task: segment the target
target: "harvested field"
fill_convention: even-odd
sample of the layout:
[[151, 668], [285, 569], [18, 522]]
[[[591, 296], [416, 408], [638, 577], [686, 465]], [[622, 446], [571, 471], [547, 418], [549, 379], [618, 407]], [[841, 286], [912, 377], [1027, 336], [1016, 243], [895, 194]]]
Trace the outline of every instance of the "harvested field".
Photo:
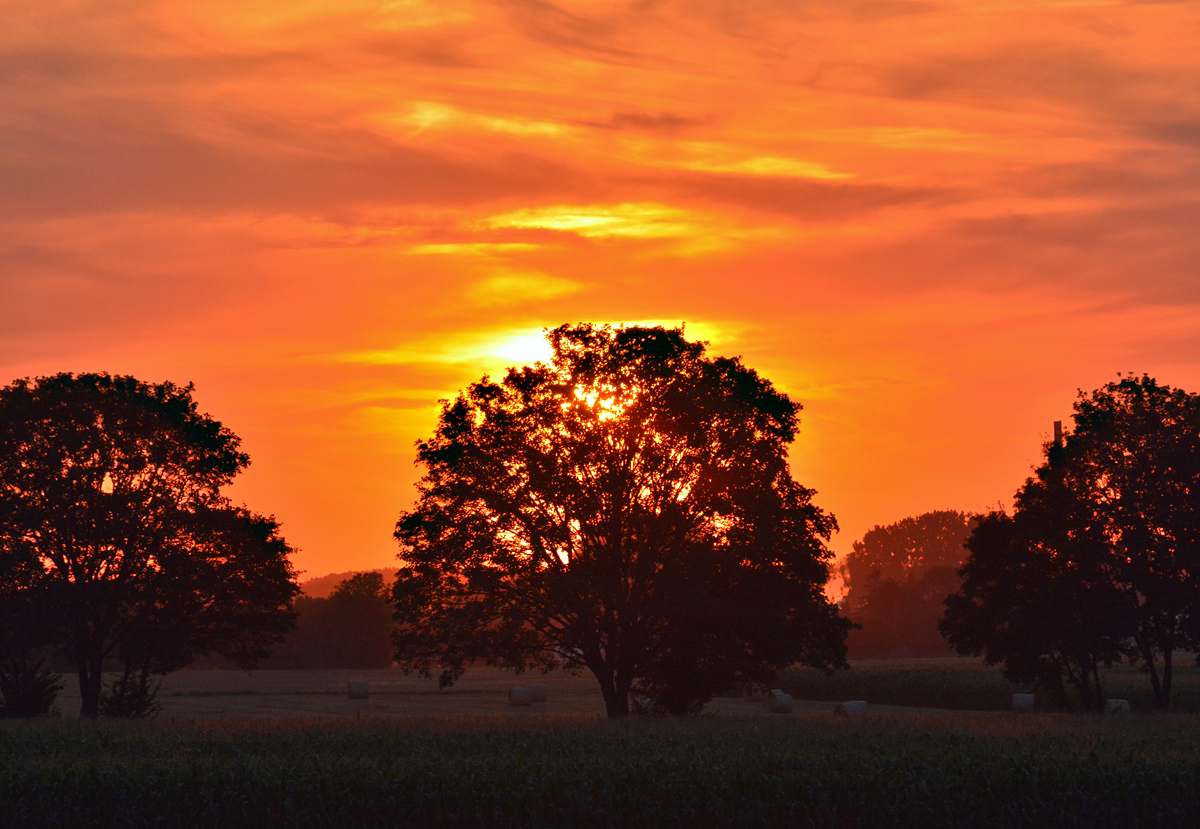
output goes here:
[[[472, 668], [450, 689], [438, 690], [436, 679], [427, 680], [395, 670], [268, 670], [249, 672], [221, 670], [189, 670], [166, 676], [159, 697], [163, 707], [158, 719], [403, 717], [550, 718], [561, 717], [604, 718], [605, 708], [597, 683], [591, 674], [570, 675], [561, 672], [517, 674], [492, 668]], [[721, 698], [713, 700], [704, 710], [707, 715], [749, 717], [768, 716], [759, 699]], [[507, 692], [511, 686], [545, 684], [548, 701], [528, 707], [510, 707]], [[65, 719], [77, 716], [80, 703], [76, 675], [66, 674], [57, 707]], [[914, 714], [938, 715], [938, 706], [898, 706], [872, 701], [871, 712], [891, 715]], [[823, 700], [796, 699], [793, 709], [795, 715], [818, 715], [831, 713], [834, 705]], [[365, 700], [348, 699], [348, 681], [355, 679], [367, 680], [370, 697]]]
[[[223, 670], [186, 670], [166, 676], [158, 699], [164, 704], [159, 718], [283, 718], [371, 716], [430, 716], [434, 717], [531, 715], [603, 717], [604, 705], [596, 680], [590, 675], [571, 676], [557, 671], [547, 676], [537, 673], [518, 674], [489, 668], [472, 669], [452, 688], [439, 691], [436, 679], [427, 680], [395, 670], [265, 670], [250, 672]], [[507, 688], [533, 682], [548, 685], [547, 703], [516, 712], [507, 705]], [[58, 706], [64, 716], [75, 716], [80, 706], [76, 675], [67, 673]], [[348, 681], [357, 679], [367, 680], [370, 697], [364, 701], [348, 699]]]
[[[780, 688], [798, 699], [835, 701], [866, 698], [870, 703], [982, 711], [1007, 711], [1010, 707], [1012, 694], [1028, 692], [1030, 688], [1005, 682], [999, 666], [986, 666], [979, 658], [947, 658], [859, 660], [851, 662], [851, 669], [828, 676], [814, 669], [794, 668], [785, 672], [778, 682]], [[1148, 675], [1134, 667], [1123, 665], [1100, 672], [1106, 697], [1128, 699], [1134, 711], [1151, 712], [1153, 699]], [[1200, 671], [1192, 654], [1180, 654], [1182, 663], [1175, 666], [1173, 706], [1179, 712], [1200, 712]], [[1039, 696], [1037, 706], [1044, 709], [1049, 706]]]
[[[162, 718], [268, 717], [281, 718], [364, 716], [503, 717], [604, 717], [604, 704], [592, 675], [516, 673], [490, 668], [472, 668], [452, 689], [438, 690], [436, 680], [426, 680], [394, 670], [264, 670], [252, 672], [213, 670], [185, 670], [165, 677], [161, 693]], [[869, 660], [853, 661], [851, 669], [827, 676], [813, 669], [790, 669], [776, 684], [796, 700], [794, 713], [802, 715], [830, 713], [833, 703], [853, 699], [867, 699], [873, 713], [935, 713], [939, 711], [1008, 711], [1012, 695], [1029, 689], [1005, 682], [998, 670], [975, 659], [949, 658], [941, 659]], [[1142, 671], [1120, 666], [1104, 673], [1106, 695], [1130, 700], [1134, 712], [1152, 710], [1148, 678]], [[1177, 712], [1200, 712], [1200, 671], [1190, 663], [1176, 669], [1174, 702]], [[704, 713], [716, 715], [754, 716], [763, 713], [761, 702], [722, 698], [711, 701]], [[546, 684], [548, 702], [518, 709], [508, 706], [507, 691], [510, 686]], [[80, 706], [75, 675], [67, 673], [57, 706], [64, 717], [75, 717]], [[361, 678], [369, 682], [369, 700], [348, 700], [347, 682]]]

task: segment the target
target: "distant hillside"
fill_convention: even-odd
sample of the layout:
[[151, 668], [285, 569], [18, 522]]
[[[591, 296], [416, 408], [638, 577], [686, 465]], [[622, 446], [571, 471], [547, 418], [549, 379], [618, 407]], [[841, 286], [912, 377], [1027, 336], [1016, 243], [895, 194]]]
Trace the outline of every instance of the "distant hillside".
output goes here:
[[313, 598], [328, 598], [339, 583], [361, 572], [374, 572], [382, 574], [386, 585], [390, 586], [396, 575], [398, 568], [377, 568], [372, 570], [350, 571], [335, 573], [302, 581], [299, 585], [305, 594]]

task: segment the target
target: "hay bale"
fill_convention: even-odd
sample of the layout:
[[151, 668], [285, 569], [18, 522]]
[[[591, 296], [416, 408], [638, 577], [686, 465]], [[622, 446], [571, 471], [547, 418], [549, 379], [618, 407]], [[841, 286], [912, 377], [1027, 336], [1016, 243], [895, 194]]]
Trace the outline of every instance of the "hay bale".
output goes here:
[[1105, 707], [1106, 713], [1113, 714], [1126, 714], [1130, 713], [1130, 706], [1128, 700], [1122, 699], [1107, 699]]
[[515, 686], [509, 688], [508, 695], [508, 701], [510, 706], [517, 707], [527, 707], [531, 705], [532, 699], [532, 695], [529, 688], [524, 686]]
[[1012, 711], [1016, 713], [1021, 713], [1032, 712], [1034, 704], [1034, 694], [1012, 694]]
[[528, 686], [530, 691], [532, 703], [545, 703], [547, 699], [547, 689], [545, 684], [536, 684]]
[[790, 695], [785, 693], [780, 689], [773, 689], [765, 695], [763, 707], [766, 712], [773, 713], [779, 713], [786, 714], [791, 712], [793, 707], [793, 699]]
[[369, 693], [368, 682], [365, 680], [350, 680], [348, 683], [348, 698], [354, 700], [368, 699]]
[[865, 715], [867, 708], [867, 702], [864, 700], [853, 700], [843, 702], [836, 705], [833, 713], [838, 716], [851, 717], [855, 717]]

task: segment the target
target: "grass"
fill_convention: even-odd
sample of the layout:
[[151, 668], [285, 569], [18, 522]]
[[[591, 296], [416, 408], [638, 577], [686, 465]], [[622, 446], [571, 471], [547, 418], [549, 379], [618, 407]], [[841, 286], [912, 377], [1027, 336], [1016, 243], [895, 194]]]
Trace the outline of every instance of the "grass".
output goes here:
[[732, 717], [614, 722], [592, 720], [402, 719], [163, 721], [144, 723], [57, 721], [0, 724], [0, 825], [8, 827], [411, 827], [669, 827], [714, 825], [736, 827], [1191, 827], [1200, 808], [1200, 720], [1190, 715], [1109, 718], [1051, 715], [955, 714], [932, 717], [841, 719], [827, 717]]
[[[439, 690], [436, 679], [426, 680], [394, 670], [261, 670], [250, 673], [233, 670], [185, 670], [166, 676], [158, 700], [164, 704], [160, 719], [264, 718], [429, 716], [440, 717], [473, 716], [602, 716], [605, 709], [598, 685], [591, 675], [571, 676], [558, 671], [546, 676], [536, 672], [520, 674], [488, 668], [471, 669], [452, 689]], [[508, 708], [507, 688], [534, 682], [548, 684], [549, 702], [533, 710]], [[57, 706], [65, 718], [77, 715], [81, 704], [75, 674], [67, 674]], [[367, 679], [371, 693], [368, 701], [347, 699], [347, 682], [352, 679]]]
[[[859, 660], [851, 663], [851, 669], [828, 676], [814, 669], [797, 668], [786, 671], [779, 679], [778, 686], [797, 699], [838, 701], [866, 698], [870, 703], [982, 711], [1010, 711], [1012, 694], [1030, 692], [1029, 688], [1008, 683], [1003, 678], [1000, 667], [983, 665], [982, 660], [966, 658], [900, 659]], [[1123, 664], [1101, 672], [1106, 697], [1128, 699], [1134, 711], [1152, 711], [1153, 697], [1148, 674]], [[1172, 700], [1173, 709], [1183, 712], [1200, 712], [1200, 672], [1190, 654], [1185, 656], [1186, 664], [1175, 666]]]

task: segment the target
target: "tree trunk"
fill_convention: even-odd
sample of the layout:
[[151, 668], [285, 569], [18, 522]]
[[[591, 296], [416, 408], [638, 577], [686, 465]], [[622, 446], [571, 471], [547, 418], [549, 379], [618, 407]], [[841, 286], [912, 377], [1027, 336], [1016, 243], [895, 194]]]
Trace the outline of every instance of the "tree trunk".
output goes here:
[[611, 694], [605, 693], [606, 714], [610, 718], [628, 717], [629, 713], [629, 706], [628, 693], [619, 693], [614, 690]]
[[613, 714], [610, 708], [609, 716], [625, 717], [629, 715], [629, 694], [632, 683], [632, 677], [626, 675], [624, 671], [618, 670], [616, 675], [615, 686], [616, 693], [617, 713]]
[[1163, 691], [1154, 657], [1153, 647], [1147, 644], [1138, 643], [1141, 650], [1149, 672], [1154, 698], [1154, 702], [1156, 710], [1165, 710], [1163, 699]]
[[1168, 711], [1171, 699], [1171, 691], [1173, 672], [1173, 663], [1172, 658], [1173, 652], [1173, 648], [1167, 647], [1163, 652], [1164, 660], [1161, 691], [1161, 703], [1159, 707], [1163, 712]]
[[1098, 660], [1093, 660], [1092, 665], [1092, 672], [1095, 685], [1096, 699], [1096, 710], [1101, 713], [1104, 709], [1105, 701], [1101, 680], [1098, 671]]
[[94, 718], [98, 716], [98, 709], [102, 686], [102, 661], [100, 657], [93, 658], [92, 654], [77, 653], [76, 661], [81, 695], [81, 717]]
[[618, 685], [614, 670], [603, 663], [587, 665], [597, 679], [600, 685], [606, 708], [608, 718], [627, 717], [629, 713], [628, 696], [628, 685], [622, 692]]
[[[1086, 666], [1081, 669], [1083, 682], [1072, 666], [1071, 658], [1064, 653], [1061, 663], [1063, 669], [1066, 673], [1068, 682], [1075, 690], [1080, 699], [1083, 710], [1087, 711], [1088, 703], [1088, 689], [1083, 683], [1089, 681]], [[1063, 696], [1068, 711], [1073, 709], [1069, 702], [1064, 688]]]
[[1051, 654], [1051, 660], [1055, 670], [1052, 676], [1053, 683], [1049, 689], [1056, 698], [1059, 709], [1067, 711], [1071, 710], [1071, 705], [1063, 681], [1063, 669], [1062, 662], [1055, 656]]

